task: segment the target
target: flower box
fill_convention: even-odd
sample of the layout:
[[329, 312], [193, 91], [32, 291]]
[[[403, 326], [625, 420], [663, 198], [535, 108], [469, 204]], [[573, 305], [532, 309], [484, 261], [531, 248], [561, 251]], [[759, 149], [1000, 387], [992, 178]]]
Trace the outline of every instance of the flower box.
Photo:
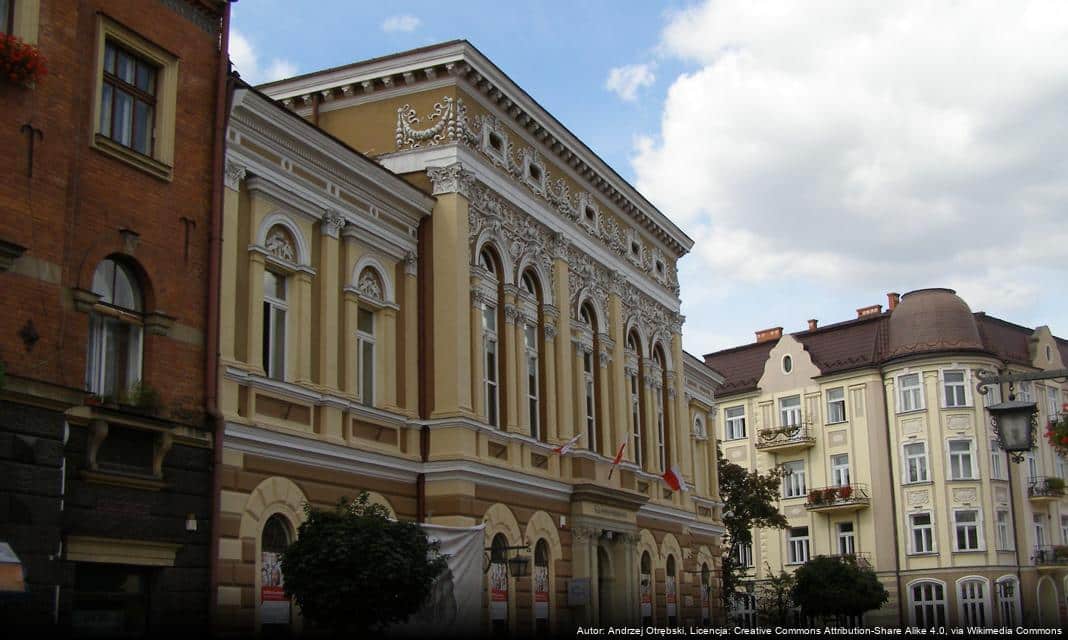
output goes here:
[[47, 74], [46, 61], [37, 47], [26, 43], [20, 38], [0, 33], [0, 79], [9, 83], [26, 87], [30, 87]]

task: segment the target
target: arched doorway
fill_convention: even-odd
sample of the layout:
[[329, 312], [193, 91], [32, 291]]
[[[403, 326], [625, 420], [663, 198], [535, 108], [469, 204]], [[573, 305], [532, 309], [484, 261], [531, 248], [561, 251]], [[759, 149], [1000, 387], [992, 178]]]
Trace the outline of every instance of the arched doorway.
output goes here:
[[667, 623], [669, 627], [674, 627], [678, 624], [677, 605], [677, 572], [675, 559], [673, 555], [669, 555], [666, 564], [666, 576], [665, 587]]
[[600, 626], [607, 626], [613, 617], [613, 580], [611, 562], [607, 550], [602, 546], [597, 546], [598, 606]]
[[498, 533], [493, 538], [491, 544], [489, 576], [489, 607], [491, 634], [495, 637], [508, 637], [509, 581], [507, 566], [507, 554], [508, 542], [504, 534]]
[[1039, 621], [1040, 625], [1052, 628], [1060, 625], [1059, 614], [1058, 597], [1056, 585], [1052, 578], [1045, 576], [1039, 580], [1037, 588], [1038, 594]]
[[640, 595], [640, 613], [643, 626], [653, 624], [653, 592], [651, 558], [649, 553], [645, 551], [641, 556], [639, 589]]
[[549, 546], [545, 539], [540, 539], [535, 546], [533, 580], [535, 637], [548, 637], [550, 630], [550, 621], [549, 617], [550, 605], [549, 554]]
[[284, 579], [280, 562], [281, 556], [292, 541], [291, 527], [285, 517], [279, 514], [274, 514], [268, 518], [263, 529], [261, 539], [261, 557], [260, 613], [261, 631], [264, 636], [280, 636], [289, 634], [292, 619], [291, 602], [284, 594]]
[[707, 562], [703, 562], [701, 566], [700, 598], [701, 610], [701, 624], [708, 627], [711, 623], [710, 613], [711, 611], [710, 601], [711, 581], [711, 572]]

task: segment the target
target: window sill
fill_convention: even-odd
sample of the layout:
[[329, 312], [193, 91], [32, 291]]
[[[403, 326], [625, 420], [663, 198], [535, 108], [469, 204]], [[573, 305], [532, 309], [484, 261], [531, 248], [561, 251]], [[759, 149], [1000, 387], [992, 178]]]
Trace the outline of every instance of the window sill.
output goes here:
[[104, 135], [95, 133], [91, 146], [96, 150], [166, 182], [171, 182], [173, 175], [173, 167], [148, 156], [144, 155], [116, 142]]
[[909, 557], [924, 557], [937, 556], [939, 555], [938, 551], [926, 551], [922, 552], [908, 552], [906, 555]]
[[943, 406], [940, 408], [943, 410], [951, 410], [970, 409], [974, 408], [974, 405], [966, 404], [965, 405]]
[[922, 407], [914, 409], [906, 410], [897, 410], [895, 415], [903, 415], [916, 414], [926, 412], [926, 407]]
[[931, 480], [925, 480], [921, 481], [917, 481], [907, 482], [909, 481], [902, 482], [902, 486], [912, 487], [919, 486], [923, 486], [932, 485], [935, 483]]
[[987, 552], [985, 548], [981, 548], [977, 549], [971, 549], [959, 550], [955, 549], [951, 552], [954, 554], [966, 554], [983, 553]]
[[969, 478], [947, 478], [946, 481], [948, 483], [955, 483], [978, 482], [982, 479], [978, 477], [971, 477]]
[[849, 421], [847, 420], [841, 420], [843, 421], [829, 422], [825, 423], [825, 426], [830, 427], [835, 427], [843, 425], [847, 425]]
[[148, 475], [131, 474], [111, 471], [97, 471], [83, 470], [80, 475], [87, 483], [152, 491], [160, 491], [168, 487], [167, 483]]

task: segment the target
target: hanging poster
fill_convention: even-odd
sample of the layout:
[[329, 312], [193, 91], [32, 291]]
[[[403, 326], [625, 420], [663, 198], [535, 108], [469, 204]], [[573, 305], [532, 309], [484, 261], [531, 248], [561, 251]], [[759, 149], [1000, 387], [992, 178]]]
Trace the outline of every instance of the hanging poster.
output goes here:
[[280, 561], [280, 554], [276, 552], [262, 552], [260, 620], [262, 624], [288, 624], [290, 620], [290, 602], [284, 592], [282, 571]]
[[666, 615], [671, 618], [676, 616], [676, 577], [668, 575], [666, 579]]
[[458, 637], [471, 637], [477, 635], [482, 623], [484, 601], [483, 582], [484, 525], [473, 527], [451, 527], [439, 525], [420, 524], [430, 541], [438, 543], [440, 553], [446, 556], [448, 567], [435, 581], [430, 594], [420, 610], [403, 623], [390, 627], [390, 636], [420, 638], [449, 636]]
[[640, 580], [640, 591], [641, 617], [652, 617], [652, 587], [650, 574], [642, 573]]
[[507, 620], [508, 606], [508, 580], [507, 565], [504, 563], [492, 563], [490, 566], [489, 576], [490, 590], [490, 620]]
[[705, 585], [701, 585], [700, 589], [701, 599], [701, 618], [703, 624], [707, 624], [710, 618], [710, 588]]
[[548, 566], [535, 566], [533, 574], [534, 588], [534, 615], [536, 619], [547, 619], [549, 607], [549, 577]]

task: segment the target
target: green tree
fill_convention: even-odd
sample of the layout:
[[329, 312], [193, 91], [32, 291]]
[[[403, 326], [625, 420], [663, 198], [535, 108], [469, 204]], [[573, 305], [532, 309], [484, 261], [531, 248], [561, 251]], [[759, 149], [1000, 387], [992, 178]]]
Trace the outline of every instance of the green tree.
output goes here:
[[335, 510], [318, 510], [305, 503], [306, 520], [299, 528], [297, 538], [282, 554], [281, 563], [286, 595], [294, 598], [305, 619], [313, 625], [336, 633], [347, 632], [360, 634], [403, 621], [418, 610], [429, 594], [435, 578], [447, 567], [446, 560], [417, 524], [391, 520], [386, 507], [369, 503], [368, 492], [362, 492], [356, 500], [349, 502], [343, 498]]
[[772, 574], [770, 565], [765, 564], [768, 578], [757, 583], [756, 588], [756, 597], [758, 614], [761, 624], [768, 627], [787, 625], [791, 623], [791, 615], [795, 605], [792, 595], [795, 584], [795, 576], [781, 569], [777, 575]]
[[746, 569], [737, 564], [737, 545], [752, 543], [752, 531], [754, 527], [783, 529], [788, 526], [785, 516], [779, 512], [777, 504], [782, 473], [775, 469], [764, 475], [726, 460], [721, 450], [717, 449], [717, 459], [720, 495], [724, 503], [723, 520], [727, 535], [726, 544], [728, 552], [723, 561], [722, 586], [721, 592], [725, 610], [729, 611], [733, 603], [734, 595]]
[[807, 616], [832, 617], [846, 616], [855, 617], [880, 607], [887, 602], [889, 595], [872, 569], [859, 563], [854, 556], [833, 557], [819, 556], [810, 560], [796, 570], [792, 598]]

